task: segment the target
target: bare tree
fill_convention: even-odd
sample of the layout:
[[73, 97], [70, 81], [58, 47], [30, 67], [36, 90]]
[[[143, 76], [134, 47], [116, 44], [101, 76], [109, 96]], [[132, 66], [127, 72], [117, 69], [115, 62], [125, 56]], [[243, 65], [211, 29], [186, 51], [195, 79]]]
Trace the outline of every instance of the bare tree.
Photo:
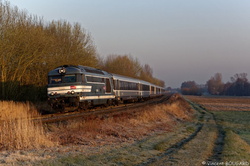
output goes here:
[[181, 86], [181, 90], [182, 94], [187, 95], [201, 95], [201, 91], [195, 81], [186, 81], [184, 82], [183, 82]]
[[138, 78], [140, 74], [141, 66], [138, 60], [137, 59], [132, 57], [133, 56], [125, 55], [109, 55], [104, 61], [103, 65], [105, 65], [102, 68], [107, 71], [110, 72], [114, 73], [131, 77], [136, 78]]
[[208, 91], [210, 94], [214, 95], [218, 95], [222, 93], [224, 84], [222, 81], [222, 75], [221, 73], [217, 73], [207, 81]]
[[102, 60], [101, 67], [104, 70], [109, 72], [127, 76], [135, 78], [137, 78], [153, 83], [160, 86], [164, 87], [165, 85], [164, 81], [158, 79], [153, 77], [153, 69], [148, 64], [142, 65], [141, 65], [137, 59], [129, 55], [111, 55], [106, 58], [107, 59]]
[[[94, 67], [99, 63], [96, 54], [96, 49], [91, 39], [91, 36], [77, 23], [73, 25], [65, 21], [53, 21], [45, 24], [43, 20], [34, 15], [30, 15], [25, 11], [21, 11], [16, 7], [12, 7], [8, 2], [2, 3], [0, 0], [0, 72], [1, 92], [1, 96], [6, 96], [7, 92], [7, 89], [11, 88], [13, 93], [18, 86], [33, 84], [33, 85], [42, 86], [46, 85], [47, 81], [47, 72], [53, 68], [65, 64], [80, 65], [86, 65]], [[8, 85], [14, 85], [6, 88], [6, 84], [8, 81]]]

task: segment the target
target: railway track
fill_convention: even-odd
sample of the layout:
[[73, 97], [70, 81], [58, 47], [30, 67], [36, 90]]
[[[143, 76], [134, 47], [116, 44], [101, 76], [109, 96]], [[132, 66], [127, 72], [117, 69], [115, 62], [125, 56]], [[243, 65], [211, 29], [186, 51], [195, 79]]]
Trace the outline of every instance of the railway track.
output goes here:
[[44, 123], [51, 123], [69, 120], [69, 119], [82, 118], [86, 119], [90, 118], [94, 119], [95, 118], [105, 118], [113, 116], [117, 116], [121, 114], [129, 114], [131, 110], [134, 111], [136, 111], [134, 109], [149, 105], [153, 105], [165, 102], [166, 101], [170, 98], [171, 95], [167, 95], [167, 94], [160, 97], [149, 100], [144, 102], [136, 103], [122, 104], [118, 106], [112, 106], [105, 108], [97, 108], [91, 109], [87, 111], [81, 112], [74, 112], [60, 113], [44, 115], [42, 116], [33, 118], [34, 121], [40, 120]]

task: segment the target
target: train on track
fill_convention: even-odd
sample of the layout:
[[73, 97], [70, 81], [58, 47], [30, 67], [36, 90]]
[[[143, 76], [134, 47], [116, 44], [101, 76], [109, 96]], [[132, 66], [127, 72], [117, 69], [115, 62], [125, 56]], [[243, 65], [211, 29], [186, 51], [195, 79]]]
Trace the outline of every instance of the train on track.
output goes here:
[[48, 103], [56, 110], [62, 112], [67, 108], [74, 108], [84, 110], [90, 107], [98, 105], [117, 105], [122, 102], [132, 102], [139, 101], [162, 95], [164, 92], [164, 88], [145, 81], [137, 79], [119, 75], [106, 72], [102, 70], [84, 66], [79, 65], [77, 66], [69, 65], [65, 65], [56, 68], [48, 73], [48, 85], [47, 89], [48, 99]]

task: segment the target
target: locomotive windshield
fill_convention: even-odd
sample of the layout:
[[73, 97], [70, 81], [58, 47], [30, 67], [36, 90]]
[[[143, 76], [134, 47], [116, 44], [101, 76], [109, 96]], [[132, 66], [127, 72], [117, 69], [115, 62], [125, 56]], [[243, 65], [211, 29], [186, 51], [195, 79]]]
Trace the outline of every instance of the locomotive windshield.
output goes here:
[[65, 83], [77, 82], [76, 81], [76, 75], [65, 75], [63, 81]]
[[54, 84], [65, 83], [69, 83], [76, 82], [76, 75], [62, 75], [58, 76], [50, 76], [48, 80], [49, 80], [49, 84]]

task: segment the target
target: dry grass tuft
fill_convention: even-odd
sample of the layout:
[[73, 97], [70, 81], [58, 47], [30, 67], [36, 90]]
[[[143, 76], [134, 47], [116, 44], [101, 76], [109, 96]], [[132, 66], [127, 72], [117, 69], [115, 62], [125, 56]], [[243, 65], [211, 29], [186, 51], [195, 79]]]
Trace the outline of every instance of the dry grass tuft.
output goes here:
[[52, 145], [52, 143], [45, 134], [41, 121], [34, 122], [32, 119], [35, 116], [39, 116], [36, 110], [31, 104], [27, 103], [19, 103], [11, 101], [0, 101], [0, 129], [1, 133], [0, 134], [0, 149], [20, 149], [35, 148], [39, 148]]
[[171, 120], [167, 114], [166, 115], [166, 110], [164, 109], [164, 105], [157, 105], [159, 106], [149, 107], [145, 107], [143, 111], [138, 114], [138, 115], [134, 117], [129, 119], [129, 123], [136, 125], [143, 123], [158, 122], [167, 121]]

